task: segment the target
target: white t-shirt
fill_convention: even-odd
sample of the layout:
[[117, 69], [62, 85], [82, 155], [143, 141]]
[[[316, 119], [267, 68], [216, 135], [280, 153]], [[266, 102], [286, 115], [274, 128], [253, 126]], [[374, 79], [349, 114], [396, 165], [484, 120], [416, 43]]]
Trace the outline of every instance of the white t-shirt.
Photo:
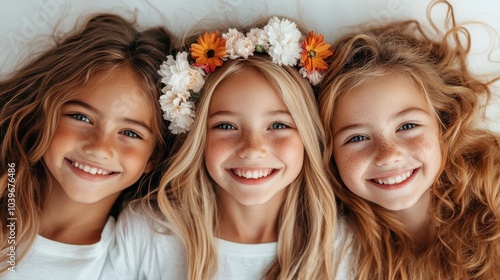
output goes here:
[[[130, 279], [137, 280], [148, 279], [183, 280], [187, 279], [187, 260], [186, 251], [182, 241], [177, 236], [159, 233], [165, 232], [165, 228], [154, 221], [138, 207], [132, 208], [127, 206], [118, 219], [116, 234], [116, 246], [110, 250], [110, 262], [105, 265], [108, 274], [114, 274], [119, 273], [121, 279]], [[218, 274], [214, 279], [249, 280], [261, 279], [263, 274], [275, 258], [277, 253], [277, 242], [258, 244], [241, 244], [219, 239], [215, 239], [218, 244], [219, 262]], [[347, 265], [346, 258], [343, 259], [337, 279], [347, 279]]]
[[20, 261], [16, 263], [15, 272], [7, 271], [0, 278], [9, 280], [20, 279], [24, 280], [29, 279], [79, 279], [83, 280], [102, 279], [119, 279], [112, 277], [104, 277], [102, 272], [105, 261], [108, 256], [108, 250], [114, 241], [115, 235], [115, 219], [110, 216], [103, 230], [100, 241], [94, 244], [88, 245], [74, 245], [57, 242], [38, 235], [35, 240], [32, 246], [27, 253]]

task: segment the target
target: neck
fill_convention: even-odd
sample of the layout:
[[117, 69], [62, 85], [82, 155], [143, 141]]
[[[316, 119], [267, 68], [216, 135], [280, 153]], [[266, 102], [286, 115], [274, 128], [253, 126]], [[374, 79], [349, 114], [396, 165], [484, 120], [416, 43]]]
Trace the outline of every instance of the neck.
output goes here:
[[109, 217], [109, 212], [116, 197], [110, 198], [106, 198], [98, 202], [89, 204], [81, 203], [71, 200], [59, 186], [53, 186], [51, 190], [47, 190], [47, 198], [45, 204], [45, 208], [42, 216], [41, 229], [39, 234], [49, 239], [63, 243], [78, 245], [85, 245], [97, 243], [101, 238], [102, 231]]
[[219, 206], [218, 229], [217, 233], [218, 237], [225, 240], [239, 243], [254, 244], [276, 242], [278, 238], [278, 219], [285, 197], [285, 191], [281, 191], [275, 195], [268, 201], [265, 204], [249, 206], [240, 204], [229, 196], [223, 189], [219, 193]]
[[405, 225], [407, 230], [411, 235], [417, 243], [419, 248], [426, 248], [430, 241], [430, 237], [429, 220], [428, 210], [430, 206], [431, 196], [430, 190], [429, 190], [423, 194], [417, 202], [410, 208], [394, 212], [399, 218], [400, 222], [401, 222]]

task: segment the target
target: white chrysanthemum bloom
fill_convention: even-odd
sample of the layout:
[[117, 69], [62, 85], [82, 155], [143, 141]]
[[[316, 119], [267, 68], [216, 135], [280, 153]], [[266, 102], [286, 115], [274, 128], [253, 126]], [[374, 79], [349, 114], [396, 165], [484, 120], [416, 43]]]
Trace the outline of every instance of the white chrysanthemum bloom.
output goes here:
[[186, 102], [182, 102], [179, 106], [176, 106], [172, 112], [172, 121], [169, 127], [173, 134], [185, 133], [190, 130], [194, 122], [195, 113], [194, 108], [194, 104], [191, 100]]
[[268, 54], [272, 57], [273, 61], [279, 65], [288, 65], [292, 66], [296, 65], [301, 53], [302, 49], [300, 45], [301, 33], [297, 28], [296, 24], [286, 19], [280, 20], [276, 17], [273, 17], [264, 28], [264, 30], [269, 37], [269, 47]]
[[190, 67], [190, 69], [188, 72], [189, 77], [188, 82], [185, 87], [189, 90], [191, 90], [194, 92], [199, 92], [204, 85], [205, 81], [205, 76], [204, 78], [205, 73], [202, 68], [194, 67]]
[[[167, 56], [167, 61], [163, 61], [163, 62], [158, 73], [163, 77], [161, 81], [163, 84], [167, 85], [170, 90], [172, 87], [172, 76], [173, 76], [175, 72], [179, 72], [176, 69], [176, 61], [171, 54]], [[177, 53], [177, 57], [181, 57], [181, 53]]]
[[191, 127], [194, 120], [195, 113], [194, 110], [194, 104], [192, 101], [188, 101], [191, 96], [189, 92], [185, 91], [183, 92], [179, 92], [167, 91], [166, 93], [160, 96], [160, 104], [163, 111], [164, 112], [163, 117], [165, 120], [170, 121], [169, 129], [175, 134], [183, 133], [188, 131]]
[[175, 101], [174, 100], [172, 91], [168, 91], [164, 93], [166, 94], [161, 95], [159, 99], [160, 105], [163, 112], [164, 112], [163, 117], [165, 120], [170, 121], [171, 121], [170, 115], [169, 113], [170, 109], [169, 109]]
[[299, 72], [303, 77], [308, 79], [312, 85], [318, 85], [322, 79], [323, 78], [322, 74], [318, 71], [314, 71], [310, 72], [306, 70], [308, 69], [302, 68], [299, 71]]
[[234, 46], [235, 51], [238, 56], [246, 59], [250, 56], [253, 56], [253, 54], [255, 50], [255, 46], [252, 41], [248, 38], [244, 37], [237, 40]]
[[247, 34], [247, 38], [248, 38], [252, 41], [255, 46], [255, 48], [259, 53], [266, 52], [269, 48], [269, 38], [263, 29], [257, 28], [252, 28]]
[[173, 88], [169, 85], [165, 85], [161, 90], [161, 92], [165, 94], [166, 93], [172, 89]]
[[161, 108], [165, 113], [164, 118], [168, 121], [172, 121], [173, 115], [172, 111], [173, 112], [177, 106], [179, 106], [183, 103], [187, 102], [191, 96], [189, 92], [188, 91], [180, 92], [175, 92], [170, 90], [165, 93], [165, 94], [161, 95], [159, 100]]
[[172, 55], [167, 56], [167, 61], [164, 61], [160, 67], [159, 74], [163, 77], [161, 82], [171, 87], [167, 89], [176, 92], [188, 90], [193, 90], [194, 92], [198, 92], [204, 84], [204, 72], [197, 68], [191, 67], [187, 59], [188, 55], [187, 52], [182, 52], [177, 54], [176, 59], [174, 59]]
[[171, 132], [173, 134], [177, 134], [186, 133], [188, 130], [178, 127], [176, 123], [175, 122], [171, 122], [168, 128]]
[[227, 33], [223, 33], [222, 36], [226, 41], [226, 57], [228, 57], [231, 59], [235, 59], [239, 57], [240, 57], [237, 52], [236, 49], [236, 42], [240, 39], [245, 37], [244, 34], [233, 28], [230, 28]]

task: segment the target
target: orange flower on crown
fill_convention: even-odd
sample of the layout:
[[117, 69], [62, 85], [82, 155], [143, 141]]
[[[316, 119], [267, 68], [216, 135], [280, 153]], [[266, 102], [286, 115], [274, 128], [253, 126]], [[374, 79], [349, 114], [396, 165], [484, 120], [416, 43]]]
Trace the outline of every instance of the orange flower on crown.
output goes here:
[[325, 59], [334, 53], [330, 49], [330, 45], [324, 42], [324, 36], [320, 34], [314, 34], [313, 31], [310, 31], [307, 38], [302, 42], [302, 46], [303, 50], [301, 53], [301, 57], [300, 61], [304, 66], [309, 73], [315, 70], [319, 71], [324, 70], [328, 68], [328, 66], [324, 59]]
[[191, 44], [190, 51], [191, 51], [191, 55], [196, 61], [196, 65], [203, 68], [207, 73], [212, 72], [217, 68], [215, 67], [221, 66], [223, 62], [222, 58], [226, 57], [226, 40], [223, 38], [219, 38], [219, 32], [217, 31], [214, 33], [210, 33], [206, 32], [204, 35], [199, 37], [196, 43]]

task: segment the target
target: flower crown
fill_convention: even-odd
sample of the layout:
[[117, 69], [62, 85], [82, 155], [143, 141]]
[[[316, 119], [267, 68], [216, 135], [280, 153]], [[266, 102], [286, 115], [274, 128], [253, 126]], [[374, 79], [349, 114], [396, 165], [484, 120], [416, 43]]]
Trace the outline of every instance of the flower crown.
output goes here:
[[188, 132], [194, 122], [195, 106], [191, 96], [196, 97], [203, 86], [205, 81], [205, 75], [213, 71], [228, 59], [247, 58], [255, 53], [266, 53], [271, 56], [273, 62], [279, 65], [300, 66], [299, 72], [304, 78], [308, 78], [311, 84], [317, 85], [322, 78], [321, 72], [328, 67], [324, 59], [332, 55], [329, 44], [325, 43], [323, 35], [310, 32], [304, 41], [300, 42], [302, 35], [295, 23], [285, 19], [279, 19], [273, 16], [263, 29], [253, 28], [245, 35], [235, 29], [230, 29], [220, 37], [218, 30], [214, 33], [206, 33], [198, 38], [197, 43], [190, 44], [190, 61], [187, 52], [181, 52], [176, 55], [176, 60], [170, 54], [160, 67], [159, 74], [163, 77], [161, 81], [166, 86], [162, 88], [163, 94], [159, 97], [164, 119], [170, 122], [169, 129], [175, 134]]

